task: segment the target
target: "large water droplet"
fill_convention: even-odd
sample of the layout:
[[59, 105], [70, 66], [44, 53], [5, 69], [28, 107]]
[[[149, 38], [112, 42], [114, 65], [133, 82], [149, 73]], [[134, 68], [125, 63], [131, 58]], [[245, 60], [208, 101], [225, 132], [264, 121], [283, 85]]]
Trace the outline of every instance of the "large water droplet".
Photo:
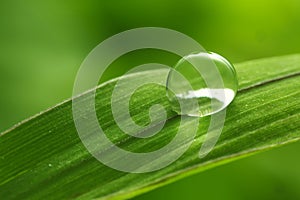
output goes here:
[[173, 110], [179, 114], [184, 115], [202, 117], [216, 113], [227, 107], [233, 100], [236, 94], [238, 87], [238, 83], [235, 70], [232, 64], [222, 56], [212, 52], [208, 53], [200, 52], [202, 53], [191, 54], [182, 58], [169, 73], [167, 84], [167, 94], [172, 106]]

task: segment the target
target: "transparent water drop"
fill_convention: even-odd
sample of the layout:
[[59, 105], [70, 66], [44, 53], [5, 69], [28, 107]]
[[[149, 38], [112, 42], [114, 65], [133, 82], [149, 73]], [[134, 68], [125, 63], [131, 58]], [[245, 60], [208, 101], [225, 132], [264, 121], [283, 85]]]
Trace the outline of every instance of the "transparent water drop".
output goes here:
[[233, 100], [236, 94], [238, 87], [238, 83], [235, 70], [231, 63], [223, 57], [215, 53], [209, 52], [203, 52], [199, 53], [191, 54], [182, 58], [169, 73], [167, 81], [167, 95], [171, 103], [173, 110], [179, 114], [182, 115], [201, 117], [216, 113], [227, 107]]

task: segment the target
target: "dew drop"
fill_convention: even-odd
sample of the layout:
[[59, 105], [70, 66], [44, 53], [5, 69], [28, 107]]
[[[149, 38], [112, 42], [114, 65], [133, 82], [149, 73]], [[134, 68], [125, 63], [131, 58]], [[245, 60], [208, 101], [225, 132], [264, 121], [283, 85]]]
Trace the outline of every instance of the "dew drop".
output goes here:
[[219, 112], [228, 106], [233, 100], [236, 94], [238, 87], [238, 83], [236, 73], [233, 65], [223, 57], [215, 53], [209, 52], [210, 53], [202, 52], [200, 53], [194, 53], [182, 58], [169, 73], [167, 81], [167, 95], [174, 111], [181, 115], [185, 115], [199, 117], [207, 116]]

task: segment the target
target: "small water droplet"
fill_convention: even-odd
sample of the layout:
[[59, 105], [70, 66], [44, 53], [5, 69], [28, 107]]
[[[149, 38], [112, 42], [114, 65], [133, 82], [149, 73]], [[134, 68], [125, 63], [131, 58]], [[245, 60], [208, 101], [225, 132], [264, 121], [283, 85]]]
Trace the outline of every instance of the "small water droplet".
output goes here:
[[52, 164], [48, 164], [49, 167], [52, 167]]
[[235, 70], [232, 64], [223, 57], [215, 53], [209, 52], [210, 53], [202, 52], [200, 53], [191, 54], [182, 58], [169, 73], [167, 84], [167, 94], [172, 106], [172, 109], [179, 114], [191, 116], [202, 117], [216, 113], [227, 107], [233, 100], [236, 94], [238, 87], [238, 83]]

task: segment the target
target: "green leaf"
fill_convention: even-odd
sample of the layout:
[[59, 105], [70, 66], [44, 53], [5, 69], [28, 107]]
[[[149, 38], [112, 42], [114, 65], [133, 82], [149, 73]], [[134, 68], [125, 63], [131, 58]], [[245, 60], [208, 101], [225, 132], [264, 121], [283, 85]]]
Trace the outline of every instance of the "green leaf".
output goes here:
[[[200, 118], [200, 127], [193, 143], [189, 149], [175, 162], [163, 169], [153, 172], [141, 174], [127, 173], [114, 170], [102, 164], [89, 154], [79, 138], [73, 122], [71, 100], [66, 101], [19, 124], [0, 135], [0, 199], [56, 199], [129, 198], [145, 192], [191, 174], [259, 152], [299, 140], [300, 136], [300, 55], [286, 56], [256, 60], [235, 65], [240, 83], [239, 92], [234, 102], [228, 107], [225, 125], [221, 136], [214, 149], [205, 157], [201, 159], [197, 157], [211, 117]], [[99, 121], [108, 137], [121, 148], [136, 152], [147, 152], [158, 149], [170, 141], [174, 136], [180, 117], [171, 111], [169, 103], [165, 96], [165, 88], [150, 84], [143, 87], [136, 91], [131, 100], [130, 107], [130, 113], [134, 121], [141, 125], [146, 125], [149, 121], [148, 110], [151, 105], [158, 103], [165, 107], [170, 118], [161, 132], [149, 139], [139, 139], [123, 134], [114, 121], [110, 109], [110, 98], [114, 87], [118, 79], [100, 85], [97, 89], [96, 105]], [[130, 79], [141, 74], [126, 76], [125, 79]], [[148, 75], [155, 75], [156, 71]]]

